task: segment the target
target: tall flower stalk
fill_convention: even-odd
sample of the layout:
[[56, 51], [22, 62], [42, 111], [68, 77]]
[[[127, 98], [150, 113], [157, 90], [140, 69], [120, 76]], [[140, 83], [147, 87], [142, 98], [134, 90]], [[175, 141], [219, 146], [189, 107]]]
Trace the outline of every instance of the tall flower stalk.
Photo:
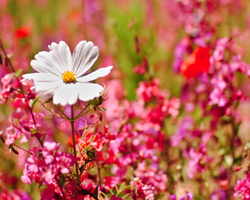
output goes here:
[[[70, 122], [71, 124], [72, 136], [73, 146], [74, 156], [77, 157], [76, 146], [75, 138], [74, 127], [75, 120], [74, 116], [74, 112], [73, 105], [71, 105], [71, 118]], [[78, 173], [79, 169], [78, 163], [76, 160], [75, 166], [76, 170], [77, 184], [80, 184], [80, 178]]]

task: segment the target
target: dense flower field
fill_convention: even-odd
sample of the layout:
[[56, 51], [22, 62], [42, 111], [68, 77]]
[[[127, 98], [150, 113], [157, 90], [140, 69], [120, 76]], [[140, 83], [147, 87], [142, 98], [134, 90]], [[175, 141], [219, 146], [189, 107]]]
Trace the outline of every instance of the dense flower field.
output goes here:
[[146, 200], [226, 200], [235, 199], [250, 200], [250, 56], [250, 1], [244, 0], [0, 0], [0, 146], [0, 200]]

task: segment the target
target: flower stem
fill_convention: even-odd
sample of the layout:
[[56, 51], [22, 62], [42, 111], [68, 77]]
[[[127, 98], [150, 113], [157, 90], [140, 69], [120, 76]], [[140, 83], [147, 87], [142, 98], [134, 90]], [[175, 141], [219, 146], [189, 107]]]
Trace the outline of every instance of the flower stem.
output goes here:
[[59, 182], [55, 176], [55, 179], [59, 188], [60, 188], [60, 190], [63, 196], [63, 199], [66, 200], [65, 193], [64, 195], [63, 187], [61, 188], [59, 184]]
[[[36, 129], [36, 134], [33, 135], [37, 138], [37, 139], [42, 147], [43, 147], [43, 143], [40, 137], [40, 135], [37, 131], [37, 127], [34, 115], [31, 107], [30, 106], [26, 96], [24, 93], [24, 91], [22, 87], [22, 85], [18, 77], [16, 77], [16, 79], [18, 83], [20, 89], [20, 93], [23, 95], [25, 102], [27, 105], [31, 115], [34, 125]], [[0, 39], [0, 47], [2, 50], [4, 54], [5, 58], [8, 63], [10, 67], [13, 72], [16, 72], [4, 48], [1, 38]]]
[[101, 192], [102, 190], [101, 176], [99, 164], [97, 159], [97, 165], [98, 173], [99, 185]]
[[[76, 147], [75, 140], [74, 128], [74, 124], [75, 120], [74, 115], [73, 105], [71, 105], [71, 120], [70, 120], [72, 131], [73, 148], [74, 150], [74, 155], [77, 159]], [[76, 168], [77, 184], [80, 184], [80, 181], [78, 171], [78, 163], [76, 160], [76, 165], [75, 163]]]

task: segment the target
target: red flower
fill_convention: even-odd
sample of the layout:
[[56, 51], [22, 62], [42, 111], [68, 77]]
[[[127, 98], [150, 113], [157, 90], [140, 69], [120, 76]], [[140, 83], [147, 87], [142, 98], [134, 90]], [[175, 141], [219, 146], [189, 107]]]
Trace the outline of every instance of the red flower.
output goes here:
[[30, 27], [24, 26], [22, 27], [21, 27], [15, 30], [15, 36], [19, 39], [21, 39], [26, 38], [30, 35], [31, 31]]
[[182, 64], [181, 67], [181, 72], [187, 79], [195, 77], [203, 72], [207, 72], [209, 70], [210, 64], [209, 60], [210, 56], [210, 49], [207, 47], [197, 47], [193, 52]]
[[[72, 135], [68, 140], [67, 142], [68, 146], [73, 147], [73, 144]], [[77, 135], [75, 135], [75, 143], [78, 144], [79, 142], [79, 136]]]

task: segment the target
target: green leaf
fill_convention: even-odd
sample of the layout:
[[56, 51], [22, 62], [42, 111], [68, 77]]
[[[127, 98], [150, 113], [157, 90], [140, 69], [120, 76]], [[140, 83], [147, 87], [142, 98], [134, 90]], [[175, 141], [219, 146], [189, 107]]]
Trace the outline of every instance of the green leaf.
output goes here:
[[123, 191], [125, 186], [125, 182], [123, 182], [122, 185], [121, 185], [119, 190]]
[[236, 159], [235, 157], [234, 164], [238, 164], [242, 162], [243, 158], [241, 154], [240, 157], [239, 155]]
[[102, 111], [106, 111], [107, 110], [101, 107], [96, 106], [98, 110]]
[[40, 187], [43, 186], [42, 182], [40, 182], [38, 188], [42, 188]]
[[237, 123], [235, 127], [236, 131], [237, 135], [238, 134], [241, 123], [240, 121], [239, 123]]
[[43, 102], [43, 104], [44, 104], [48, 103], [52, 101], [52, 98], [49, 99]]
[[19, 77], [19, 76], [22, 71], [22, 69], [20, 69], [16, 71], [15, 76], [15, 77]]
[[31, 108], [32, 110], [35, 104], [36, 104], [40, 97], [38, 97], [34, 99], [31, 104]]
[[42, 143], [44, 143], [46, 135], [47, 135], [47, 133], [45, 134], [44, 135], [41, 140], [42, 140]]
[[127, 194], [126, 195], [121, 198], [124, 199], [131, 194], [129, 193]]
[[2, 131], [4, 130], [0, 131], [0, 135], [4, 132]]
[[91, 104], [89, 109], [91, 110], [94, 106], [95, 108], [95, 105], [93, 104]]
[[94, 196], [97, 200], [98, 198], [98, 186], [97, 186], [94, 191]]
[[59, 187], [62, 188], [63, 188], [63, 184], [64, 185], [67, 174], [62, 174], [60, 177], [59, 183]]

